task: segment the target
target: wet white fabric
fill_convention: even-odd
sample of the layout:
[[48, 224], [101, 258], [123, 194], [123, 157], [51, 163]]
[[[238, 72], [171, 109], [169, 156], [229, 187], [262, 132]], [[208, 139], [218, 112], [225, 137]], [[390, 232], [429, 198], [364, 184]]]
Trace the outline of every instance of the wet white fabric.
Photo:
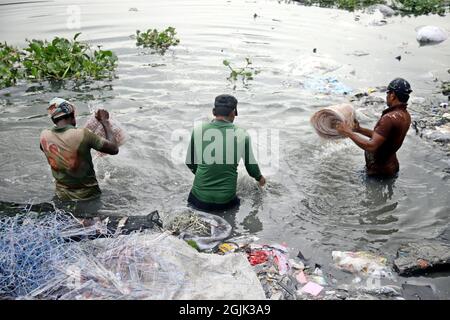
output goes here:
[[348, 103], [343, 104], [335, 105], [322, 109], [318, 111], [312, 116], [310, 120], [312, 125], [316, 131], [319, 136], [326, 139], [334, 139], [345, 138], [340, 135], [334, 127], [337, 123], [344, 122], [353, 128], [354, 125], [355, 113], [354, 109], [352, 105]]
[[[109, 121], [110, 122], [113, 134], [115, 138], [118, 145], [120, 146], [124, 144], [126, 140], [126, 133], [124, 129], [123, 129], [118, 121], [114, 119], [111, 119], [111, 115]], [[86, 121], [85, 127], [101, 137], [106, 139], [106, 134], [102, 124], [96, 119], [95, 114], [92, 114], [90, 118]], [[98, 156], [103, 156], [107, 154], [98, 152]]]

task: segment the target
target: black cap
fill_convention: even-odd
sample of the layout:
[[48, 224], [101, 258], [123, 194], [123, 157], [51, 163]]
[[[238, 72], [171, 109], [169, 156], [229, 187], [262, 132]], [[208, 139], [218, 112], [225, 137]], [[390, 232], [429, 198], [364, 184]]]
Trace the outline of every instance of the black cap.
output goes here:
[[404, 95], [409, 95], [412, 91], [410, 84], [404, 79], [400, 78], [396, 78], [390, 82], [387, 88], [387, 91], [391, 91]]
[[236, 109], [238, 101], [237, 100], [234, 96], [226, 94], [221, 94], [223, 95], [220, 95], [215, 98], [214, 109], [216, 115], [228, 116], [229, 115], [231, 111], [236, 110], [237, 116], [237, 111]]

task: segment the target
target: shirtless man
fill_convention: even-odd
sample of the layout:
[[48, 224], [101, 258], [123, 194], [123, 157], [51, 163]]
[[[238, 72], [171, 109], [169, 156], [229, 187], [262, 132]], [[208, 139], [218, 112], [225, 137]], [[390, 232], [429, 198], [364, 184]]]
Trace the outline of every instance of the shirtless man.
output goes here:
[[[396, 78], [387, 86], [387, 96], [386, 100], [388, 108], [383, 111], [381, 117], [373, 130], [360, 127], [358, 122], [355, 120], [356, 124], [353, 130], [345, 123], [341, 123], [336, 126], [337, 131], [342, 135], [348, 137], [358, 146], [365, 151], [366, 168], [368, 176], [393, 177], [399, 172], [399, 164], [396, 153], [400, 148], [409, 129], [411, 122], [411, 117], [407, 110], [407, 102], [412, 91], [409, 83], [405, 80], [401, 78]], [[368, 137], [369, 141], [361, 136], [361, 135]]]

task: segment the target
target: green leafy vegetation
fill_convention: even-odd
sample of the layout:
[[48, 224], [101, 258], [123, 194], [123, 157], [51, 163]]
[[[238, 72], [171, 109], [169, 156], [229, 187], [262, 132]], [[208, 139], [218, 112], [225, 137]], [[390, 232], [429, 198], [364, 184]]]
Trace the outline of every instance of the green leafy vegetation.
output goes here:
[[56, 37], [50, 42], [38, 40], [34, 40], [28, 41], [28, 47], [24, 49], [29, 53], [23, 63], [26, 75], [30, 79], [40, 80], [47, 79], [53, 79], [57, 80], [68, 79], [93, 79], [97, 80], [107, 78], [112, 78], [117, 64], [117, 58], [110, 50], [92, 50], [88, 44], [77, 41], [77, 37], [81, 34], [77, 33], [72, 40]]
[[446, 96], [450, 96], [450, 81], [446, 81], [442, 82], [441, 86], [442, 92], [442, 94]]
[[406, 14], [419, 15], [435, 14], [444, 15], [450, 7], [450, 1], [446, 0], [397, 0], [403, 5], [398, 9], [402, 12]]
[[321, 7], [336, 8], [343, 9], [351, 11], [364, 8], [376, 4], [383, 4], [386, 2], [382, 0], [305, 0], [303, 1], [298, 1], [306, 5], [316, 5]]
[[80, 33], [77, 33], [72, 40], [56, 37], [51, 42], [39, 40], [27, 40], [28, 46], [21, 52], [17, 49], [6, 44], [0, 44], [0, 88], [11, 86], [16, 84], [17, 80], [22, 79], [35, 80], [39, 81], [46, 80], [98, 80], [107, 78], [109, 79], [113, 78], [118, 59], [111, 50], [93, 50], [89, 44], [77, 41]]
[[4, 43], [0, 43], [0, 88], [8, 87], [16, 84], [17, 80], [22, 77], [20, 68], [21, 56], [17, 49]]
[[[418, 15], [437, 14], [444, 15], [450, 8], [450, 0], [397, 0], [392, 2], [391, 7], [396, 10], [401, 14], [406, 15]], [[335, 8], [351, 11], [362, 9], [375, 4], [386, 4], [386, 1], [382, 0], [299, 0], [295, 2], [299, 2], [305, 5], [314, 5], [322, 7]]]
[[175, 46], [179, 44], [180, 40], [175, 37], [176, 33], [175, 28], [170, 27], [160, 32], [156, 29], [148, 29], [145, 33], [138, 30], [136, 32], [136, 41], [137, 39], [136, 46], [142, 46], [145, 48], [151, 48], [163, 55], [167, 49], [171, 46]]
[[223, 65], [224, 65], [230, 69], [230, 74], [228, 78], [226, 79], [232, 82], [236, 82], [240, 77], [244, 85], [247, 85], [249, 80], [253, 80], [254, 79], [254, 75], [258, 74], [260, 71], [255, 69], [256, 68], [251, 67], [252, 63], [250, 59], [248, 57], [244, 59], [247, 61], [245, 66], [241, 68], [233, 68], [228, 60], [223, 60]]
[[193, 240], [187, 240], [187, 242], [186, 240], [187, 244], [198, 251], [200, 251], [200, 248], [199, 248], [197, 243]]

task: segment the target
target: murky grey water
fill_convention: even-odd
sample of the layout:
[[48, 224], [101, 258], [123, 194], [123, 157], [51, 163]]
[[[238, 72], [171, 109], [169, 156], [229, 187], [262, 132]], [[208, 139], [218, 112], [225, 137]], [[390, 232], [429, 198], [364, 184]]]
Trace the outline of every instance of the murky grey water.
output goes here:
[[[348, 96], [315, 90], [311, 83], [317, 77], [333, 77], [356, 92], [372, 87], [385, 85], [396, 76], [403, 76], [411, 82], [415, 97], [426, 97], [437, 92], [435, 78], [446, 78], [450, 59], [450, 40], [437, 46], [419, 47], [415, 39], [415, 28], [429, 23], [450, 30], [449, 17], [392, 18], [383, 26], [370, 25], [372, 17], [363, 15], [356, 22], [354, 13], [267, 1], [128, 1], [72, 1], [81, 9], [81, 29], [67, 29], [68, 5], [62, 0], [0, 6], [0, 40], [23, 46], [25, 38], [51, 39], [55, 35], [69, 37], [80, 31], [82, 39], [115, 51], [120, 59], [115, 81], [60, 88], [46, 84], [22, 85], [0, 91], [0, 200], [24, 203], [32, 199], [36, 202], [52, 201], [53, 193], [52, 177], [46, 161], [38, 146], [39, 132], [50, 124], [45, 112], [47, 102], [56, 95], [75, 101], [78, 108], [80, 126], [87, 120], [88, 103], [106, 107], [125, 127], [130, 139], [116, 156], [95, 159], [99, 182], [104, 193], [102, 213], [143, 214], [155, 209], [168, 213], [183, 209], [194, 177], [183, 164], [171, 161], [174, 147], [188, 144], [173, 140], [175, 133], [189, 133], [196, 121], [211, 118], [212, 101], [217, 94], [229, 92], [236, 95], [239, 101], [237, 124], [261, 134], [267, 129], [279, 134], [278, 168], [263, 165], [262, 169], [269, 181], [266, 190], [260, 191], [241, 166], [238, 190], [242, 203], [240, 209], [228, 216], [237, 233], [252, 233], [267, 241], [285, 242], [324, 266], [330, 262], [332, 250], [377, 250], [392, 259], [399, 244], [408, 241], [436, 237], [449, 226], [450, 200], [449, 196], [450, 178], [443, 170], [450, 166], [448, 155], [418, 138], [411, 129], [399, 154], [401, 170], [398, 180], [386, 183], [369, 180], [363, 175], [364, 153], [352, 143], [344, 142], [329, 144], [320, 140], [309, 125], [309, 117], [320, 107], [347, 101]], [[162, 28], [175, 26], [182, 43], [162, 57], [137, 48], [131, 36], [137, 29]], [[246, 89], [238, 83], [236, 91], [226, 79], [228, 73], [221, 60], [228, 59], [235, 65], [244, 64], [244, 57], [250, 57], [255, 67], [262, 70]], [[418, 278], [414, 280], [434, 284], [440, 297], [449, 297], [449, 277], [442, 275], [432, 279]], [[357, 110], [363, 124], [372, 128], [384, 105]], [[265, 144], [261, 136], [256, 145]], [[139, 11], [129, 11], [133, 6]]]

